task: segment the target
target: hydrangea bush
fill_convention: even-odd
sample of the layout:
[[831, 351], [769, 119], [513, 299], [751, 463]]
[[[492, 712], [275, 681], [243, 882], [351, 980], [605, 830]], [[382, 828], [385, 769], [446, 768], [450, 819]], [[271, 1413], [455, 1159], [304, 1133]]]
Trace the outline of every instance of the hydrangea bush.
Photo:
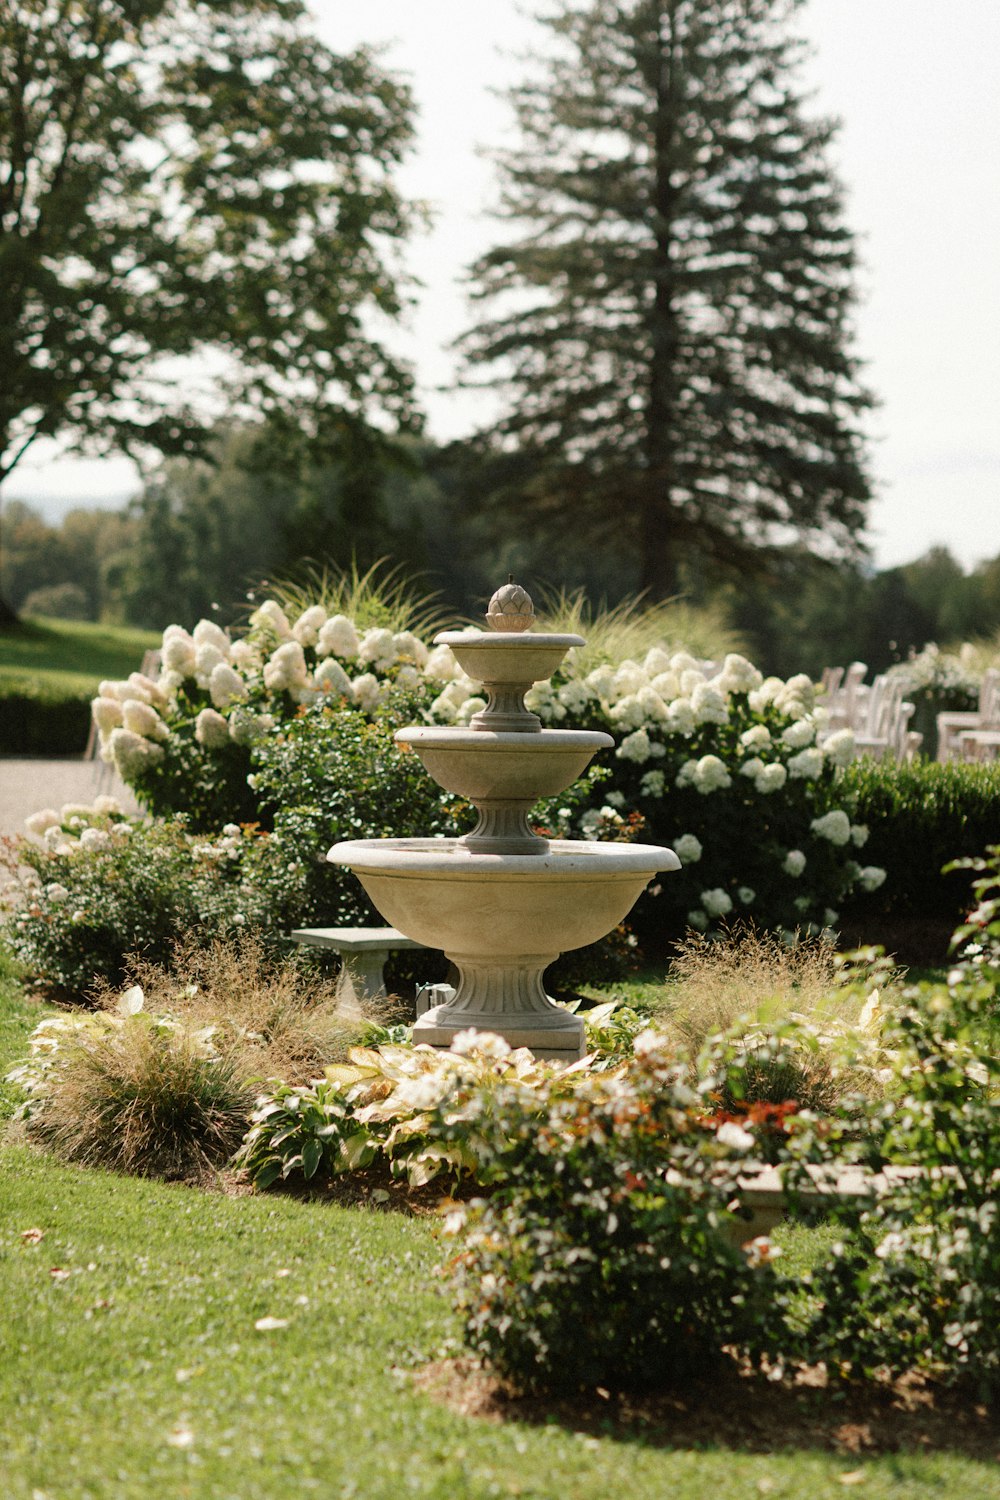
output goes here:
[[201, 930], [212, 936], [265, 924], [264, 893], [244, 876], [244, 863], [254, 830], [229, 823], [213, 837], [191, 834], [183, 817], [149, 820], [124, 815], [114, 797], [99, 797], [92, 806], [65, 803], [60, 810], [44, 809], [26, 820], [31, 838], [7, 844], [3, 860], [8, 876], [0, 907], [5, 912], [4, 935], [30, 975], [69, 995], [86, 995], [98, 977], [113, 985], [124, 979], [127, 955], [140, 953], [151, 962], [167, 963], [178, 939]]
[[[195, 828], [215, 829], [225, 820], [252, 821], [282, 837], [285, 873], [301, 859], [314, 869], [333, 835], [462, 832], [461, 809], [420, 771], [400, 773], [404, 753], [391, 744], [391, 730], [407, 721], [464, 725], [484, 703], [479, 687], [461, 671], [447, 646], [429, 647], [412, 632], [373, 627], [360, 632], [351, 620], [312, 604], [290, 618], [275, 601], [266, 601], [251, 617], [246, 636], [233, 641], [214, 623], [202, 620], [190, 634], [177, 625], [164, 632], [161, 676], [104, 683], [93, 708], [103, 751], [152, 812], [185, 811]], [[605, 729], [617, 740], [601, 774], [538, 810], [541, 821], [556, 835], [587, 839], [644, 836], [675, 848], [684, 866], [641, 900], [636, 917], [646, 941], [667, 943], [689, 926], [702, 930], [741, 916], [789, 933], [835, 926], [841, 901], [854, 887], [874, 888], [884, 872], [861, 864], [866, 831], [838, 799], [836, 772], [855, 752], [850, 730], [827, 735], [825, 717], [808, 677], [765, 678], [748, 660], [730, 653], [720, 667], [654, 647], [642, 659], [578, 668], [571, 655], [551, 682], [534, 686], [526, 701], [547, 726]], [[385, 734], [384, 748], [370, 761], [342, 755], [339, 746], [375, 723]], [[337, 804], [347, 799], [345, 776], [363, 812], [346, 823]], [[298, 746], [309, 764], [308, 775], [291, 766]]]

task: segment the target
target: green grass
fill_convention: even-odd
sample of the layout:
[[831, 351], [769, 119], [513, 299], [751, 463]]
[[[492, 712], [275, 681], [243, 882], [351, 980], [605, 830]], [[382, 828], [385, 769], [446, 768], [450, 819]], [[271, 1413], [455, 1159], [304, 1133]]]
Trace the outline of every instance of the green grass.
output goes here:
[[[639, 1500], [701, 1500], [710, 1492], [831, 1500], [844, 1494], [842, 1475], [864, 1470], [860, 1493], [875, 1500], [914, 1500], [923, 1496], [1000, 1497], [1000, 1471], [954, 1454], [897, 1454], [867, 1460], [804, 1448], [761, 1453], [742, 1447], [656, 1447], [655, 1435], [587, 1434], [564, 1424], [491, 1423], [455, 1414], [416, 1391], [406, 1373], [437, 1353], [457, 1331], [435, 1269], [443, 1254], [427, 1221], [276, 1196], [234, 1198], [62, 1166], [34, 1150], [11, 1144], [0, 1149], [0, 1493], [8, 1500], [270, 1500], [303, 1495], [481, 1500], [496, 1496], [598, 1500], [623, 1492]], [[11, 973], [0, 979], [0, 1073], [20, 1055], [39, 1010], [23, 1001]], [[269, 1332], [253, 1326], [262, 1316], [288, 1320]], [[25, 1230], [43, 1231], [36, 1244]]]
[[88, 696], [93, 695], [101, 678], [122, 678], [140, 667], [144, 652], [160, 645], [160, 634], [131, 627], [42, 619], [25, 621], [19, 631], [0, 635], [0, 693], [24, 691], [50, 698]]

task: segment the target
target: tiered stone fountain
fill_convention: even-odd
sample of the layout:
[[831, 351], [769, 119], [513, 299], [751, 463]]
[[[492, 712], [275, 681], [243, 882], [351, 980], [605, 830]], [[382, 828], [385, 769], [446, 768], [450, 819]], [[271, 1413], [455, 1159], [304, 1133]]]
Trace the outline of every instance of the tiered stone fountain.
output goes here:
[[611, 736], [598, 732], [545, 729], [524, 704], [524, 693], [533, 683], [549, 679], [571, 647], [586, 644], [578, 635], [534, 633], [532, 600], [512, 581], [492, 597], [487, 617], [491, 629], [440, 633], [434, 644], [448, 644], [463, 669], [487, 688], [488, 704], [465, 728], [412, 726], [397, 731], [396, 741], [413, 749], [437, 784], [472, 801], [480, 814], [476, 830], [459, 839], [363, 839], [337, 843], [327, 859], [352, 868], [383, 918], [411, 939], [445, 952], [460, 976], [452, 995], [418, 1020], [412, 1040], [447, 1048], [458, 1031], [470, 1028], [499, 1033], [514, 1047], [527, 1046], [539, 1057], [568, 1061], [584, 1054], [583, 1022], [546, 996], [541, 976], [561, 952], [598, 941], [624, 918], [653, 874], [680, 868], [672, 850], [653, 845], [544, 839], [532, 831], [526, 814], [538, 798], [558, 795], [575, 781], [597, 751], [614, 745]]

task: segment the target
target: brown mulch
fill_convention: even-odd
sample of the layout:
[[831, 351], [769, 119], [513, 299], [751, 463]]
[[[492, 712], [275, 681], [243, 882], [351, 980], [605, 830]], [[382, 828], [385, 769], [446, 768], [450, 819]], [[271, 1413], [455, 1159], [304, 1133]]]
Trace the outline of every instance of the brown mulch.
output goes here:
[[667, 1448], [726, 1448], [759, 1454], [794, 1449], [818, 1449], [857, 1459], [898, 1452], [949, 1452], [986, 1462], [1000, 1462], [1000, 1412], [983, 1407], [966, 1393], [944, 1389], [915, 1376], [884, 1384], [849, 1384], [828, 1380], [824, 1367], [802, 1367], [776, 1381], [733, 1361], [706, 1382], [677, 1393], [626, 1395], [602, 1391], [561, 1399], [518, 1396], [471, 1358], [433, 1362], [416, 1373], [415, 1385], [433, 1400], [462, 1415], [494, 1423], [545, 1424], [555, 1422], [575, 1432]]

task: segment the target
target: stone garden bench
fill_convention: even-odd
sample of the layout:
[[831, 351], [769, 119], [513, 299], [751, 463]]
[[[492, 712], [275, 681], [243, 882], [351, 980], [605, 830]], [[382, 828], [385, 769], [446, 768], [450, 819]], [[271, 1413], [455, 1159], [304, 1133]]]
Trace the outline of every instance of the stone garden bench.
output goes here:
[[[860, 1167], [834, 1168], [808, 1166], [805, 1170], [811, 1185], [802, 1182], [795, 1192], [795, 1202], [811, 1208], [820, 1207], [834, 1199], [873, 1199], [892, 1184], [920, 1174], [923, 1170], [920, 1166], [887, 1167], [878, 1173], [871, 1173]], [[773, 1167], [765, 1167], [748, 1173], [739, 1179], [736, 1201], [750, 1217], [729, 1227], [731, 1235], [739, 1244], [768, 1233], [784, 1218], [786, 1197], [780, 1169]]]
[[405, 936], [393, 927], [339, 927], [294, 929], [288, 934], [291, 941], [303, 946], [335, 950], [340, 955], [356, 998], [361, 1001], [385, 997], [384, 968], [391, 951], [421, 949], [426, 945]]

